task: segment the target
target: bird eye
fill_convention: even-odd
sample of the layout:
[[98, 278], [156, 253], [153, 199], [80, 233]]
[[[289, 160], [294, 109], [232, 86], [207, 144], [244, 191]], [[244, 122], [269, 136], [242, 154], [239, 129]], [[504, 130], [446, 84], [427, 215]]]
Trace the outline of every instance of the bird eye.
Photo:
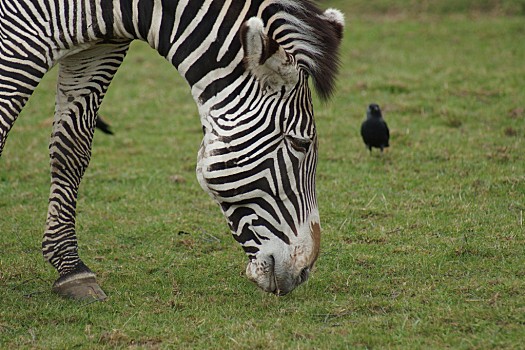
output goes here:
[[308, 150], [312, 142], [310, 139], [301, 138], [289, 136], [286, 136], [286, 139], [289, 141], [292, 148], [299, 152], [301, 152], [306, 153]]

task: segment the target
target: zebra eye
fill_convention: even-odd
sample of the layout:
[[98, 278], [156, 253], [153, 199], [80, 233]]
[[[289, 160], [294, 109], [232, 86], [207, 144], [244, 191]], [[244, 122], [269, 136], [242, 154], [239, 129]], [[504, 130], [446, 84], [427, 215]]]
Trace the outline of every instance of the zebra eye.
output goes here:
[[309, 139], [294, 137], [287, 135], [286, 138], [289, 141], [292, 148], [299, 152], [301, 152], [306, 153], [311, 145], [312, 141]]

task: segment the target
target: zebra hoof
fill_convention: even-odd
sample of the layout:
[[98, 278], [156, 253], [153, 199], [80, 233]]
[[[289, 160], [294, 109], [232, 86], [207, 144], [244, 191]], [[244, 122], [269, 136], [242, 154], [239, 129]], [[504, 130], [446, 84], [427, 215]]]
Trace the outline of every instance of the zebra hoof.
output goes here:
[[105, 300], [107, 296], [98, 284], [93, 273], [75, 273], [77, 274], [61, 276], [59, 279], [57, 279], [53, 285], [52, 290], [60, 296], [77, 300], [86, 300], [101, 301]]

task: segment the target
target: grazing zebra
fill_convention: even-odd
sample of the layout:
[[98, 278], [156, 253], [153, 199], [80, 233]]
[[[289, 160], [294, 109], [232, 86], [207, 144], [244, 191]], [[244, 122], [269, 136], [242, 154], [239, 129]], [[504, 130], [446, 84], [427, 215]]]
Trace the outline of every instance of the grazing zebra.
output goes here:
[[307, 0], [0, 0], [0, 154], [5, 144], [7, 135], [22, 108], [45, 73], [58, 62], [59, 67], [53, 128], [49, 147], [51, 179], [48, 213], [42, 245], [43, 255], [60, 273], [52, 288], [61, 295], [80, 299], [92, 297], [103, 300], [106, 296], [97, 283], [94, 274], [79, 258], [75, 228], [75, 216], [78, 188], [90, 160], [92, 139], [100, 105], [111, 81], [126, 55], [131, 41], [137, 39], [145, 41], [169, 61], [187, 81], [198, 107], [204, 135], [198, 155], [196, 172], [200, 185], [220, 206], [234, 237], [242, 246], [249, 258], [245, 274], [266, 292], [284, 295], [306, 280], [319, 254], [320, 240], [320, 222], [315, 190], [315, 176], [318, 146], [308, 79], [312, 78], [314, 87], [323, 99], [332, 94], [338, 63], [338, 49], [342, 36], [344, 19], [342, 13], [333, 9], [322, 11]]

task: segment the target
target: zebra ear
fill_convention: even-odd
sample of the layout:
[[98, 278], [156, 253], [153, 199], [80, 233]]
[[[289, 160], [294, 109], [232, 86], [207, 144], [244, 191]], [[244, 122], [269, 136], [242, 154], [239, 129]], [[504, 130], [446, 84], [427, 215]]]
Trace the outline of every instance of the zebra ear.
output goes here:
[[261, 83], [264, 89], [279, 90], [284, 86], [289, 87], [295, 86], [299, 78], [299, 72], [290, 55], [273, 39], [269, 37], [264, 31], [264, 23], [260, 18], [252, 17], [242, 25], [240, 34], [242, 44], [244, 51], [244, 62], [245, 68], [251, 72]]
[[328, 21], [334, 28], [338, 37], [339, 40], [341, 40], [343, 36], [344, 27], [345, 25], [345, 21], [344, 14], [340, 11], [336, 9], [331, 8], [326, 10], [323, 14], [324, 19]]

